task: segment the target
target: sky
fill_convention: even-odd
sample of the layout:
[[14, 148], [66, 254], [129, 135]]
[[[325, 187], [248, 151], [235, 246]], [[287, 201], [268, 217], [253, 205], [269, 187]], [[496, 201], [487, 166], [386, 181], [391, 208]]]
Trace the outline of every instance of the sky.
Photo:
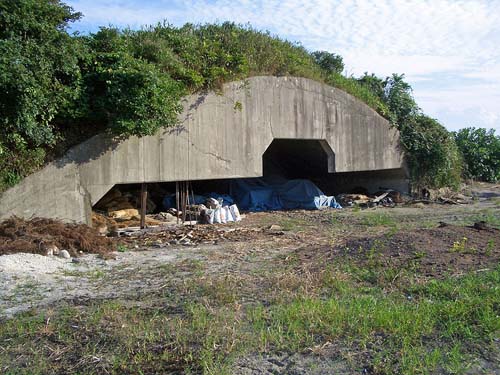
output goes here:
[[418, 104], [426, 114], [438, 120], [451, 131], [470, 126], [492, 128], [500, 135], [500, 0], [253, 0], [66, 0], [65, 2], [84, 15], [83, 19], [74, 24], [71, 30], [85, 33], [97, 31], [100, 26], [112, 26], [138, 28], [165, 20], [178, 27], [186, 23], [198, 23], [232, 21], [245, 24], [250, 23], [253, 27], [301, 44], [310, 51], [323, 50], [339, 54], [344, 58], [345, 74], [357, 76], [367, 72], [383, 77], [396, 73], [403, 73], [414, 90], [413, 94]]

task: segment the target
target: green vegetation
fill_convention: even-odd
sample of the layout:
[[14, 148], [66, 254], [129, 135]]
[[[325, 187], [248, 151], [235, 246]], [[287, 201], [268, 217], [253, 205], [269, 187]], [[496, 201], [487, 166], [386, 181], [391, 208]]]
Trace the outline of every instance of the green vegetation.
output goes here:
[[484, 181], [495, 182], [500, 180], [500, 136], [496, 135], [494, 129], [486, 130], [486, 129], [470, 127], [462, 129], [454, 133], [455, 139], [459, 149], [463, 156], [464, 162], [464, 173], [465, 177]]
[[388, 213], [384, 212], [361, 212], [361, 224], [368, 226], [389, 226], [391, 227], [396, 226], [396, 222], [392, 216]]
[[71, 8], [56, 1], [11, 1], [1, 0], [0, 5], [0, 90], [2, 94], [0, 101], [0, 155], [2, 162], [0, 166], [0, 191], [7, 186], [17, 183], [19, 179], [38, 169], [44, 162], [47, 150], [59, 140], [54, 130], [59, 116], [68, 110], [70, 105], [79, 95], [81, 76], [79, 60], [83, 55], [80, 45], [64, 30], [70, 21], [78, 20], [80, 13], [74, 13]]
[[[199, 247], [195, 252], [181, 250], [182, 255], [172, 263], [155, 256], [134, 266], [128, 262], [106, 270], [106, 275], [93, 271], [79, 275], [65, 271], [64, 276], [84, 276], [96, 286], [107, 285], [115, 300], [100, 293], [83, 298], [67, 299], [2, 321], [0, 325], [0, 366], [3, 374], [161, 374], [165, 373], [208, 374], [239, 374], [236, 364], [242, 358], [261, 364], [258, 357], [285, 362], [281, 370], [292, 372], [308, 361], [327, 366], [340, 364], [346, 374], [477, 374], [498, 371], [500, 320], [500, 271], [497, 235], [489, 230], [479, 231], [489, 238], [480, 245], [459, 227], [452, 238], [449, 226], [435, 238], [448, 238], [446, 246], [412, 247], [413, 240], [403, 241], [404, 236], [393, 232], [394, 228], [422, 227], [458, 216], [465, 218], [469, 224], [476, 220], [474, 215], [489, 222], [498, 218], [498, 212], [471, 207], [468, 214], [463, 208], [452, 206], [410, 216], [402, 210], [380, 209], [355, 213], [320, 211], [307, 215], [278, 212], [263, 218], [256, 227], [267, 227], [270, 222], [289, 227], [288, 234], [271, 236], [266, 231], [256, 238]], [[474, 260], [455, 269], [442, 254]], [[33, 293], [33, 285], [27, 282], [14, 291], [22, 296]], [[360, 237], [355, 246], [342, 249], [342, 241]], [[400, 235], [395, 245], [389, 244], [384, 238]], [[370, 229], [376, 229], [379, 236], [370, 242]], [[271, 366], [264, 360], [262, 366]]]
[[170, 313], [170, 305], [158, 296], [159, 306], [139, 309], [122, 302], [95, 302], [87, 306], [63, 307], [38, 314], [26, 314], [7, 321], [0, 326], [0, 360], [4, 374], [97, 373], [123, 374], [176, 372], [181, 373], [230, 374], [230, 367], [236, 357], [253, 353], [298, 352], [336, 342], [347, 355], [342, 359], [357, 372], [367, 368], [367, 357], [370, 371], [375, 374], [391, 374], [462, 373], [473, 358], [479, 344], [486, 352], [497, 336], [500, 328], [498, 316], [500, 269], [442, 280], [432, 280], [412, 286], [402, 282], [392, 291], [384, 290], [385, 283], [367, 283], [333, 268], [313, 278], [290, 274], [285, 276], [282, 271], [265, 274], [267, 280], [277, 282], [280, 288], [279, 296], [263, 287], [259, 292], [261, 296], [272, 295], [270, 302], [241, 305], [242, 296], [237, 292], [255, 281], [225, 278], [196, 281], [199, 288], [190, 290], [190, 296]]
[[[181, 98], [187, 94], [206, 89], [220, 89], [223, 83], [256, 75], [297, 76], [309, 78], [335, 86], [362, 100], [392, 122], [401, 133], [402, 143], [406, 151], [413, 181], [416, 186], [436, 187], [457, 184], [460, 176], [461, 160], [453, 139], [439, 123], [421, 113], [412, 97], [411, 88], [399, 74], [384, 79], [366, 74], [360, 78], [342, 76], [343, 66], [342, 56], [324, 51], [309, 52], [301, 46], [251, 28], [230, 23], [199, 25], [187, 24], [179, 28], [166, 24], [160, 24], [139, 30], [121, 30], [103, 27], [97, 33], [85, 36], [67, 34], [67, 26], [82, 16], [59, 0], [0, 0], [0, 88], [4, 94], [0, 100], [0, 158], [0, 191], [17, 183], [20, 179], [38, 169], [48, 160], [62, 154], [71, 146], [99, 132], [107, 132], [118, 137], [150, 135], [160, 128], [176, 124]], [[241, 105], [235, 104], [235, 110], [241, 110]], [[493, 171], [498, 174], [498, 163]]]
[[366, 74], [357, 81], [362, 85], [367, 88], [381, 100], [386, 105], [388, 116], [400, 132], [401, 143], [405, 150], [410, 174], [415, 190], [419, 191], [423, 187], [439, 187], [446, 186], [457, 187], [461, 179], [462, 161], [459, 152], [452, 135], [437, 121], [423, 114], [413, 98], [411, 86], [404, 81], [404, 76], [395, 74], [383, 80], [373, 75]]

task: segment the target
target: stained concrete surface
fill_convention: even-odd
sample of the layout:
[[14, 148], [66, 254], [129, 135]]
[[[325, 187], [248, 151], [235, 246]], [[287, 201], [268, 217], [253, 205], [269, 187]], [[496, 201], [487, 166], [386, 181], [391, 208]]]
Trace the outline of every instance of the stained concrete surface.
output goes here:
[[329, 161], [330, 172], [347, 172], [404, 169], [403, 155], [400, 149], [398, 132], [387, 121], [365, 104], [339, 89], [304, 78], [263, 76], [226, 84], [221, 93], [208, 93], [189, 96], [185, 100], [178, 127], [163, 130], [152, 136], [134, 137], [119, 141], [98, 135], [70, 150], [65, 157], [50, 164], [40, 171], [29, 176], [16, 186], [3, 193], [0, 199], [0, 219], [14, 215], [22, 217], [40, 216], [78, 222], [90, 223], [91, 206], [116, 184], [250, 177], [258, 177], [263, 175], [262, 155], [274, 139], [291, 139], [322, 140], [334, 152], [334, 161]]

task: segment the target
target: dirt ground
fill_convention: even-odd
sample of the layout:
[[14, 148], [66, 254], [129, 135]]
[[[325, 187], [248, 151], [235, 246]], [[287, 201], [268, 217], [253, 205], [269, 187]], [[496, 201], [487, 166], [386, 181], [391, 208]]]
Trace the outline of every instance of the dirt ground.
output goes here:
[[344, 245], [332, 247], [324, 246], [313, 249], [309, 247], [299, 249], [295, 252], [300, 258], [302, 264], [310, 263], [316, 266], [334, 261], [340, 257], [347, 256], [361, 266], [366, 267], [375, 262], [384, 267], [401, 269], [411, 267], [425, 277], [441, 278], [451, 275], [456, 275], [473, 270], [484, 270], [493, 268], [500, 262], [500, 230], [487, 225], [481, 224], [466, 226], [451, 225], [442, 223], [438, 228], [403, 230], [393, 233], [392, 232], [377, 236], [348, 239]]
[[[467, 205], [424, 205], [358, 210], [297, 211], [247, 214], [243, 222], [224, 225], [188, 227], [142, 233], [114, 240], [118, 250], [113, 255], [114, 259], [104, 259], [95, 254], [77, 254], [71, 259], [30, 254], [15, 254], [0, 256], [0, 322], [14, 319], [20, 312], [56, 310], [62, 305], [85, 306], [97, 301], [114, 300], [143, 309], [158, 305], [160, 298], [169, 300], [163, 306], [175, 314], [177, 302], [192, 298], [192, 283], [216, 285], [222, 280], [230, 280], [230, 291], [217, 299], [233, 293], [241, 304], [270, 303], [286, 279], [286, 289], [293, 289], [293, 276], [303, 281], [334, 264], [345, 262], [363, 269], [394, 269], [393, 284], [403, 272], [414, 272], [416, 283], [433, 278], [457, 277], [470, 272], [482, 272], [498, 267], [500, 259], [500, 207], [498, 199], [490, 197]], [[355, 370], [338, 354], [343, 350], [330, 343], [320, 348], [297, 352], [283, 351], [249, 354], [234, 360], [232, 374], [303, 374], [370, 373], [369, 368]], [[492, 358], [469, 368], [470, 373], [500, 373], [499, 359], [500, 347]], [[261, 276], [268, 271], [273, 277]]]

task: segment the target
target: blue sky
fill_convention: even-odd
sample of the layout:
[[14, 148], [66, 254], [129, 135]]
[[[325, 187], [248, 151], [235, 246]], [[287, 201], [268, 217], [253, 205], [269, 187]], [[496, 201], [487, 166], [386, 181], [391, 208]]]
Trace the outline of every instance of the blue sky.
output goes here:
[[238, 23], [249, 23], [255, 28], [268, 31], [292, 41], [298, 41], [309, 50], [326, 50], [343, 55], [347, 74], [361, 75], [364, 71], [382, 76], [403, 72], [414, 89], [414, 96], [425, 113], [437, 119], [450, 130], [471, 126], [493, 128], [500, 134], [500, 0], [355, 0], [349, 1], [333, 0], [171, 0], [71, 0], [65, 2], [84, 14], [84, 18], [71, 28], [83, 32], [96, 31], [100, 25], [137, 28], [165, 20], [175, 25], [231, 20]]

